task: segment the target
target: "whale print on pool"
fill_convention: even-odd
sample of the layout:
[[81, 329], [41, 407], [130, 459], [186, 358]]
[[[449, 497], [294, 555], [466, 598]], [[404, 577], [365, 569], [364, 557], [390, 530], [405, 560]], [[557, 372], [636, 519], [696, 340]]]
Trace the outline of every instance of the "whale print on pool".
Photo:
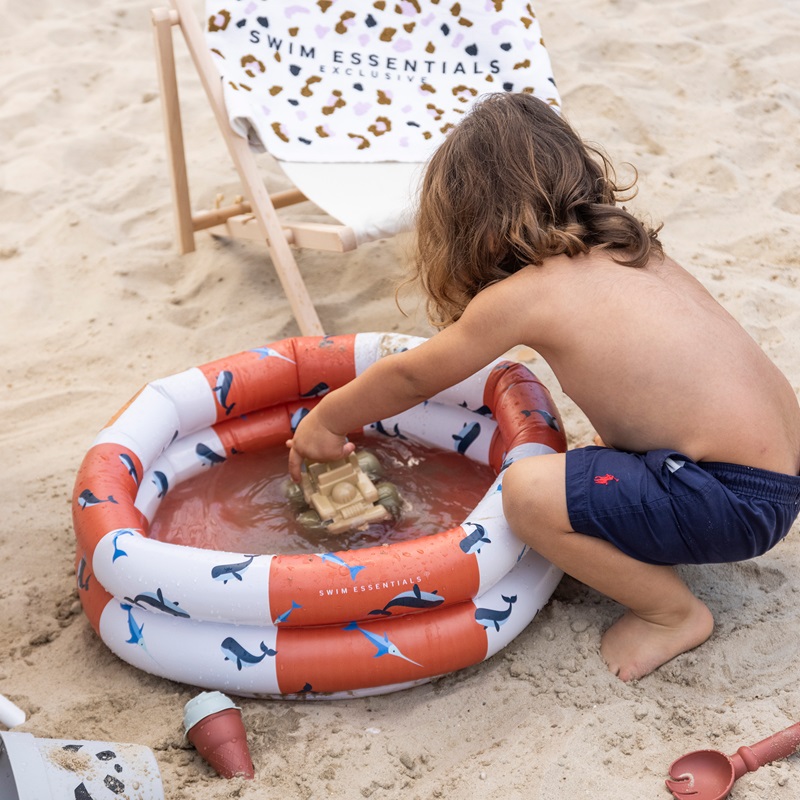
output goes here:
[[227, 637], [221, 644], [221, 649], [224, 655], [226, 661], [230, 661], [236, 665], [237, 670], [258, 665], [267, 657], [273, 657], [277, 655], [277, 651], [270, 648], [262, 641], [259, 646], [261, 654], [257, 655], [250, 652], [240, 644], [237, 640], [232, 637]]

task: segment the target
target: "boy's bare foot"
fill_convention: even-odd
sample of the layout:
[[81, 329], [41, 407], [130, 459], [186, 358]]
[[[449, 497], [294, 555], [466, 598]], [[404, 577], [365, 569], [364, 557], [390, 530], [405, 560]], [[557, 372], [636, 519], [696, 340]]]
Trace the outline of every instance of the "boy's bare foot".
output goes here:
[[624, 681], [639, 679], [678, 655], [696, 647], [708, 639], [712, 632], [714, 623], [710, 610], [700, 600], [696, 600], [686, 617], [677, 624], [661, 624], [644, 619], [629, 610], [606, 631], [601, 640], [601, 654], [612, 672]]

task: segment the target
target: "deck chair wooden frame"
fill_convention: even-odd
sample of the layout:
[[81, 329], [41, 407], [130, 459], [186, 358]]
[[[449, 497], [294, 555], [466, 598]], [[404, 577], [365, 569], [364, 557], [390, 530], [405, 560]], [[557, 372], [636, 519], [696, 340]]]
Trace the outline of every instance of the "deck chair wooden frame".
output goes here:
[[[374, 4], [357, 26], [348, 24], [357, 14], [346, 11], [332, 28], [325, 14], [332, 4], [285, 5], [275, 0], [278, 17], [254, 16], [248, 42], [267, 44], [276, 63], [283, 63], [279, 52], [283, 39], [261, 38], [262, 29], [276, 30], [285, 24], [288, 37], [301, 36], [312, 43], [320, 42], [332, 31], [341, 36], [353, 31], [351, 63], [362, 64], [364, 47], [383, 52], [387, 70], [395, 70], [401, 53], [415, 51], [401, 66], [407, 80], [420, 83], [383, 89], [371, 83], [374, 78], [401, 79], [402, 73], [382, 72], [366, 65], [352, 68], [369, 78], [369, 93], [356, 103], [342, 100], [344, 93], [366, 91], [361, 80], [353, 81], [349, 67], [338, 77], [344, 56], [333, 33], [319, 54], [330, 62], [316, 66], [303, 87], [280, 93], [304, 71], [302, 66], [286, 61], [284, 74], [259, 85], [265, 66], [252, 52], [240, 53], [237, 29], [246, 29], [248, 14], [259, 6], [223, 0], [208, 19], [209, 37], [228, 30], [227, 38], [214, 39], [213, 54], [192, 0], [162, 0], [170, 5], [152, 10], [175, 217], [181, 253], [193, 251], [198, 230], [257, 239], [265, 243], [301, 333], [316, 336], [324, 332], [294, 256], [292, 246], [346, 253], [360, 243], [408, 229], [427, 154], [466, 113], [471, 103], [487, 91], [530, 91], [559, 110], [560, 100], [536, 16], [528, 0], [486, 5], [462, 16], [461, 4], [437, 6], [436, 13], [424, 14], [416, 4]], [[180, 30], [242, 184], [244, 196], [225, 206], [193, 214], [190, 203], [173, 41], [175, 27]], [[296, 189], [269, 195], [249, 141], [251, 134], [276, 156]], [[289, 223], [277, 210], [309, 199], [344, 224]], [[254, 90], [277, 97], [274, 110], [289, 125], [271, 118], [273, 109], [246, 100]], [[410, 34], [415, 31], [427, 42], [423, 50], [439, 61], [420, 60]], [[310, 107], [319, 117], [295, 110], [300, 104], [297, 94], [316, 98]], [[309, 15], [307, 29], [292, 17], [301, 11]], [[315, 58], [315, 45], [305, 50], [301, 43], [300, 56]], [[329, 138], [332, 149], [306, 149]], [[396, 27], [414, 13], [422, 14], [419, 20]], [[228, 28], [234, 16], [246, 5], [246, 14]], [[346, 108], [341, 117], [328, 118], [337, 108]], [[384, 108], [396, 102], [397, 115]], [[356, 150], [378, 147], [357, 157]], [[309, 83], [319, 83], [318, 90], [309, 90]], [[439, 91], [442, 101], [430, 100]]]
[[[176, 228], [180, 252], [184, 254], [195, 250], [195, 232], [207, 229], [223, 235], [260, 240], [266, 243], [270, 257], [302, 335], [323, 335], [324, 331], [290, 246], [341, 252], [353, 250], [357, 245], [355, 232], [346, 225], [307, 223], [287, 224], [278, 217], [276, 210], [308, 200], [298, 188], [269, 195], [260, 175], [256, 160], [246, 140], [232, 130], [225, 108], [220, 78], [208, 51], [200, 24], [189, 0], [169, 0], [171, 6], [152, 9], [156, 56], [165, 129]], [[173, 30], [176, 26], [181, 31], [244, 189], [246, 199], [227, 206], [196, 213], [191, 208], [175, 61]]]

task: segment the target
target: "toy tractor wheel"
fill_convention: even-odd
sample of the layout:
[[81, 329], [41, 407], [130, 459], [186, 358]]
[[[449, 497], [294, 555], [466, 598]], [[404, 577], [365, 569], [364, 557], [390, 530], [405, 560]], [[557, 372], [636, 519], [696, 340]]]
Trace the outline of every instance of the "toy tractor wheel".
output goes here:
[[361, 450], [356, 453], [360, 469], [374, 482], [383, 475], [383, 469], [377, 457], [371, 452], [367, 450]]
[[395, 520], [400, 519], [402, 508], [402, 500], [397, 488], [394, 484], [387, 482], [382, 482], [376, 486], [378, 493], [378, 499], [376, 502], [386, 508]]
[[302, 487], [288, 479], [283, 486], [283, 491], [288, 503], [296, 514], [300, 512], [308, 507], [303, 494]]
[[307, 533], [319, 533], [324, 532], [326, 528], [317, 512], [311, 509], [298, 512], [296, 517], [297, 521]]

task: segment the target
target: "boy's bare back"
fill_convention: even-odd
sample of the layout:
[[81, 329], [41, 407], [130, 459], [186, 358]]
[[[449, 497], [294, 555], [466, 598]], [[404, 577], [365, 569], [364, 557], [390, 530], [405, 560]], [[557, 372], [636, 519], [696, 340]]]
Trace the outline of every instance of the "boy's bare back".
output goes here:
[[[298, 480], [303, 457], [328, 460], [348, 453], [347, 433], [398, 413], [463, 380], [520, 343], [542, 354], [564, 390], [585, 413], [607, 447], [513, 459], [503, 474], [503, 509], [512, 531], [524, 542], [569, 574], [629, 609], [602, 637], [601, 652], [612, 671], [624, 680], [641, 677], [675, 656], [701, 644], [713, 631], [712, 613], [682, 581], [670, 565], [741, 559], [765, 552], [787, 534], [800, 505], [800, 407], [792, 387], [753, 340], [693, 277], [663, 254], [657, 228], [648, 227], [619, 205], [623, 198], [607, 156], [582, 141], [567, 123], [540, 101], [527, 95], [496, 93], [477, 103], [430, 159], [421, 191], [416, 278], [428, 294], [429, 319], [443, 330], [419, 346], [381, 359], [355, 380], [327, 396], [300, 424], [290, 445], [290, 471]], [[610, 464], [621, 477], [610, 492], [592, 479]], [[667, 463], [670, 451], [689, 458]]]
[[486, 308], [489, 301], [504, 308], [504, 319], [523, 341], [546, 358], [565, 392], [584, 411], [607, 446], [637, 452], [670, 447], [697, 461], [723, 461], [797, 475], [800, 465], [800, 408], [790, 384], [742, 327], [713, 298], [704, 287], [671, 259], [653, 259], [646, 268], [623, 267], [601, 253], [569, 258], [560, 256], [527, 268], [483, 292], [473, 304]]

